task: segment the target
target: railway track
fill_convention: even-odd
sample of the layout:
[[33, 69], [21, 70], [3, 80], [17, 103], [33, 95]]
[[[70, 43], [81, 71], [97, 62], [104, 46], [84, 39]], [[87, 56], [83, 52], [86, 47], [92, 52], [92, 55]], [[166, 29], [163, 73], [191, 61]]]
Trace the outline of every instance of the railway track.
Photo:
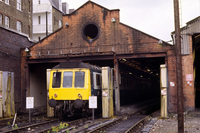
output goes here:
[[47, 120], [49, 121], [45, 121], [33, 124], [29, 124], [25, 126], [19, 127], [11, 127], [13, 128], [3, 130], [4, 133], [15, 133], [20, 132], [18, 133], [26, 132], [37, 131], [35, 129], [43, 126], [48, 125], [53, 123], [56, 124], [58, 120]]
[[29, 124], [25, 126], [15, 128], [14, 126], [14, 128], [6, 129], [2, 130], [2, 132], [7, 133], [25, 133], [29, 132], [29, 133], [33, 132], [35, 133], [35, 132], [39, 133], [54, 132], [63, 132], [65, 129], [65, 133], [67, 130], [71, 130], [76, 128], [77, 126], [75, 125], [79, 125], [83, 123], [83, 121], [86, 121], [87, 119], [91, 119], [91, 117], [87, 118], [79, 119], [76, 120], [70, 121], [65, 121], [57, 119], [44, 121], [42, 122], [38, 122], [33, 124]]
[[75, 133], [96, 133], [102, 132], [110, 133], [108, 132], [123, 133], [121, 132], [126, 133], [137, 132], [137, 130], [143, 126], [145, 122], [149, 121], [151, 117], [151, 115], [155, 110], [155, 106], [157, 106], [157, 105], [149, 107], [145, 108], [144, 108], [138, 111], [131, 114], [126, 114], [126, 115], [115, 118], [109, 120], [105, 120], [98, 123], [92, 125], [87, 128], [85, 128], [76, 132], [72, 132]]
[[151, 106], [141, 109], [131, 114], [124, 114], [124, 115], [109, 119], [97, 119], [94, 121], [91, 120], [91, 117], [82, 119], [73, 120], [69, 121], [65, 121], [57, 119], [52, 120], [48, 120], [41, 122], [24, 126], [12, 129], [12, 128], [4, 130], [3, 131], [3, 132], [8, 133], [16, 133], [21, 132], [19, 133], [27, 132], [48, 133], [54, 132], [61, 133], [67, 132], [70, 133], [94, 133], [105, 132], [107, 133], [115, 131], [116, 133], [119, 132], [128, 133], [135, 132], [140, 128], [143, 126], [146, 121], [150, 120], [151, 116], [151, 113], [154, 112], [155, 108], [158, 105], [152, 106], [151, 104]]

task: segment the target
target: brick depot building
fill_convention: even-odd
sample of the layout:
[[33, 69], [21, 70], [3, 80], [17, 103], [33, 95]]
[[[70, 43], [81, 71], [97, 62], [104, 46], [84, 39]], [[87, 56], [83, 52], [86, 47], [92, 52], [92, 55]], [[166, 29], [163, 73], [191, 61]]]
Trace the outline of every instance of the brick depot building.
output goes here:
[[[177, 88], [176, 84], [177, 80], [176, 75], [176, 62], [174, 46], [164, 42], [159, 43], [159, 39], [121, 23], [119, 17], [119, 10], [110, 10], [95, 3], [90, 1], [88, 1], [75, 11], [68, 15], [63, 16], [63, 27], [48, 36], [29, 48], [29, 52], [22, 52], [22, 62], [21, 67], [22, 73], [21, 80], [22, 88], [21, 93], [25, 94], [21, 99], [25, 106], [25, 96], [33, 96], [35, 100], [35, 107], [46, 107], [47, 103], [46, 76], [46, 69], [50, 69], [54, 66], [61, 62], [76, 60], [82, 61], [101, 66], [112, 66], [115, 70], [115, 82], [115, 90], [119, 90], [120, 94], [119, 98], [121, 101], [115, 101], [115, 106], [119, 112], [120, 102], [125, 103], [132, 100], [126, 96], [130, 91], [133, 95], [137, 93], [140, 95], [140, 100], [136, 101], [148, 100], [149, 97], [153, 98], [154, 95], [160, 100], [160, 84], [158, 80], [160, 79], [160, 65], [164, 63], [167, 67], [167, 85], [168, 83], [167, 92], [168, 101], [167, 102], [169, 112], [176, 112], [177, 100]], [[188, 86], [186, 81], [184, 80], [184, 102], [186, 110], [195, 108], [195, 98], [194, 83], [191, 79]], [[186, 75], [193, 76], [193, 57], [191, 53], [187, 55], [183, 56], [183, 80]], [[117, 79], [116, 77], [127, 74], [126, 76], [137, 75], [137, 79], [140, 85], [135, 88], [128, 81], [121, 78]], [[142, 87], [144, 82], [148, 82], [150, 87], [153, 83], [154, 87], [145, 90], [146, 87]], [[189, 49], [192, 54], [192, 46], [190, 45]], [[125, 86], [131, 88], [131, 90], [125, 89]], [[192, 43], [192, 39], [190, 36], [190, 44]]]
[[[0, 71], [3, 71], [14, 72], [14, 84], [15, 100], [14, 98], [15, 103], [16, 111], [20, 105], [21, 101], [21, 83], [20, 85], [21, 73], [21, 49], [32, 46], [33, 44], [30, 40], [29, 42], [29, 38], [23, 34], [20, 34], [10, 29], [5, 29], [4, 27], [0, 27], [0, 63]], [[0, 93], [2, 97], [2, 92], [1, 87], [0, 92]], [[22, 95], [26, 95], [24, 94], [22, 94]], [[2, 88], [2, 83], [1, 86]], [[4, 104], [3, 102], [2, 104]], [[23, 69], [22, 70], [23, 72]]]

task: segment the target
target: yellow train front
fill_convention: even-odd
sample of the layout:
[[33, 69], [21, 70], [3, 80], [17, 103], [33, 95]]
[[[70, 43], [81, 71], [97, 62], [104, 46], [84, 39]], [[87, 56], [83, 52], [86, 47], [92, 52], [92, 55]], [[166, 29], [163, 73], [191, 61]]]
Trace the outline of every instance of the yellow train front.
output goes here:
[[55, 114], [56, 115], [60, 116], [61, 115], [72, 116], [81, 113], [87, 114], [91, 111], [87, 108], [89, 107], [89, 96], [97, 96], [98, 104], [98, 109], [102, 108], [101, 107], [101, 68], [88, 64], [81, 62], [64, 62], [66, 63], [61, 63], [52, 69], [51, 70], [50, 76], [49, 93], [49, 106], [54, 108]]

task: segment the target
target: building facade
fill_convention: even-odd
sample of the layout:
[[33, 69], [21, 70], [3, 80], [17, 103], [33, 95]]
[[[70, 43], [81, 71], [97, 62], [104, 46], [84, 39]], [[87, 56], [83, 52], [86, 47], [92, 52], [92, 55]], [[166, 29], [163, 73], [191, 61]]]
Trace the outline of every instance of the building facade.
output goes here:
[[0, 71], [5, 71], [14, 72], [14, 91], [15, 97], [14, 95], [15, 107], [16, 111], [17, 111], [21, 103], [20, 99], [21, 95], [21, 91], [20, 90], [21, 86], [20, 81], [21, 83], [20, 77], [21, 79], [21, 49], [25, 50], [24, 49], [34, 44], [28, 40], [30, 39], [25, 35], [19, 34], [9, 29], [8, 29], [1, 27], [0, 28], [0, 50]]
[[62, 15], [68, 13], [68, 4], [66, 3], [62, 3], [61, 0], [37, 0], [33, 1], [33, 39], [34, 41], [38, 41], [45, 37], [49, 34], [53, 32], [62, 27]]
[[[200, 106], [200, 60], [200, 54], [199, 56], [200, 48], [200, 15], [192, 20], [186, 23], [186, 26], [182, 27], [181, 30], [181, 45], [182, 65], [183, 85], [184, 101], [184, 105], [185, 109], [189, 110], [193, 110], [195, 108], [199, 108]], [[177, 100], [175, 96], [172, 96], [170, 100], [171, 101]], [[175, 40], [174, 37], [175, 36], [174, 32], [172, 32], [173, 40]]]
[[[151, 99], [156, 93], [158, 100], [160, 97], [160, 85], [158, 81], [159, 79], [160, 64], [167, 64], [168, 82], [176, 82], [176, 60], [173, 46], [165, 42], [160, 44], [158, 39], [150, 35], [120, 22], [119, 9], [110, 10], [91, 1], [87, 1], [86, 3], [71, 13], [63, 16], [63, 26], [58, 30], [29, 48], [30, 53], [22, 53], [22, 66], [28, 66], [26, 70], [30, 78], [26, 78], [26, 73], [22, 73], [22, 88], [21, 92], [26, 92], [27, 96], [32, 96], [37, 98], [36, 105], [38, 107], [46, 107], [47, 103], [46, 99], [48, 96], [46, 93], [47, 89], [46, 82], [46, 69], [50, 69], [60, 62], [72, 61], [76, 60], [83, 61], [93, 64], [103, 66], [110, 66], [115, 69], [114, 73], [115, 89], [115, 94], [116, 98], [115, 105], [117, 111], [120, 110], [120, 99], [125, 99], [126, 97], [123, 93], [129, 94], [141, 93], [141, 86], [131, 90], [131, 93], [126, 92], [120, 88], [120, 83], [123, 83], [123, 80], [118, 79], [119, 75], [128, 74], [126, 75], [137, 74], [142, 87], [144, 80], [151, 84], [155, 84], [154, 88], [150, 90], [146, 90], [142, 92], [140, 97], [145, 100], [148, 100], [144, 93], [151, 95]], [[176, 92], [177, 84], [173, 86], [168, 86], [167, 91], [169, 96], [168, 109], [171, 113], [176, 111], [176, 99], [174, 102], [169, 98], [176, 97]], [[147, 75], [145, 76], [151, 76], [144, 79], [145, 75], [139, 74], [142, 73]], [[24, 101], [25, 97], [23, 94], [21, 101]], [[125, 85], [130, 87], [130, 82]], [[159, 78], [154, 81], [153, 77]], [[24, 82], [28, 82], [25, 86]], [[151, 68], [151, 72], [148, 68]], [[152, 82], [149, 82], [150, 78]]]
[[18, 33], [23, 34], [29, 37], [30, 38], [32, 38], [32, 0], [0, 0], [0, 26], [6, 28], [10, 29]]

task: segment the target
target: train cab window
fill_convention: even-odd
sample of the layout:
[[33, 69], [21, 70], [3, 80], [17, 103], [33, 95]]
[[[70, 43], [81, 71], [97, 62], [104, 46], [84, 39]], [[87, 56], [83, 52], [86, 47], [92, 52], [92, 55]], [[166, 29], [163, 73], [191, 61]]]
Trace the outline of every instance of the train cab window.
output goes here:
[[85, 72], [80, 71], [78, 72], [79, 71], [75, 72], [75, 87], [79, 88], [83, 88], [84, 87], [85, 79]]
[[72, 86], [73, 72], [64, 72], [63, 75], [63, 87], [67, 88], [71, 88]]
[[61, 83], [61, 72], [54, 72], [53, 74], [53, 78], [52, 87], [55, 88], [59, 88]]
[[93, 77], [94, 85], [94, 89], [100, 89], [101, 87], [101, 74], [97, 73], [94, 72]]

